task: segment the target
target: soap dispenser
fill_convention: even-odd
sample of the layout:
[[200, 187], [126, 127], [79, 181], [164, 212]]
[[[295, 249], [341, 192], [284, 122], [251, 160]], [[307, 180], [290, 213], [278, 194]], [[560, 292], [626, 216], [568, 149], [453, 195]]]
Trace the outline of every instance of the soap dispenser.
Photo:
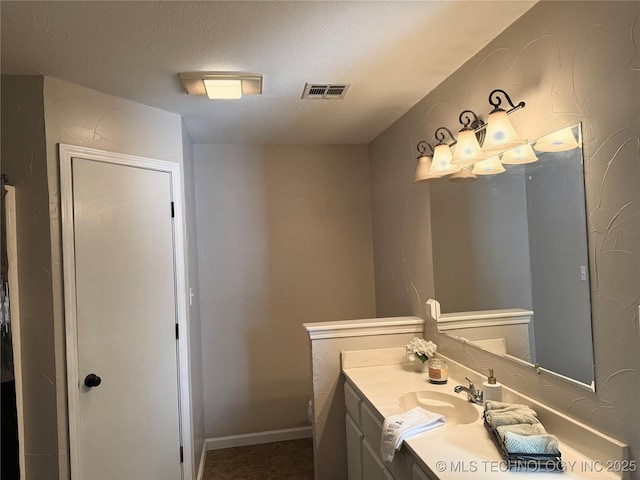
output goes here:
[[496, 381], [494, 374], [493, 369], [489, 369], [489, 375], [487, 379], [483, 384], [483, 397], [484, 401], [495, 401], [502, 402], [502, 385]]

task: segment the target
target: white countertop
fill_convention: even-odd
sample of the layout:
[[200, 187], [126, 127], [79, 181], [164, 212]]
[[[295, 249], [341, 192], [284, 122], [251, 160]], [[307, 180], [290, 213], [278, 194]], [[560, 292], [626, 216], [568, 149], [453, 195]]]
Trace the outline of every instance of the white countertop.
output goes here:
[[[516, 472], [508, 471], [500, 453], [491, 436], [482, 423], [482, 406], [473, 405], [480, 413], [478, 420], [469, 424], [445, 425], [407, 439], [403, 448], [408, 448], [414, 452], [425, 468], [442, 480], [477, 479], [509, 479], [538, 478], [542, 476], [546, 479], [620, 479], [622, 474], [614, 472], [624, 466], [612, 459], [607, 466], [607, 460], [593, 460], [563, 442], [559, 432], [548, 430], [560, 439], [560, 449], [565, 468], [565, 472]], [[428, 382], [426, 373], [415, 373], [411, 364], [386, 365], [353, 367], [345, 364], [344, 374], [360, 395], [370, 403], [381, 418], [402, 412], [399, 403], [399, 398], [408, 392], [431, 390], [456, 395], [453, 390], [455, 385], [468, 383], [463, 379], [449, 377], [448, 383], [444, 385], [435, 385]]]

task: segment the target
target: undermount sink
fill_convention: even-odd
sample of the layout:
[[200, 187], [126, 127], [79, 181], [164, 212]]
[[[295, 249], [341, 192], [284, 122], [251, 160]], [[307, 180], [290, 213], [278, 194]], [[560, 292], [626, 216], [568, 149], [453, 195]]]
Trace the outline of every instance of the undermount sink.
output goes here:
[[437, 391], [420, 391], [404, 394], [399, 400], [400, 407], [405, 411], [409, 410], [414, 407], [419, 406], [429, 411], [440, 414], [444, 416], [447, 424], [467, 424], [476, 421], [479, 417], [479, 409], [477, 408], [464, 397]]

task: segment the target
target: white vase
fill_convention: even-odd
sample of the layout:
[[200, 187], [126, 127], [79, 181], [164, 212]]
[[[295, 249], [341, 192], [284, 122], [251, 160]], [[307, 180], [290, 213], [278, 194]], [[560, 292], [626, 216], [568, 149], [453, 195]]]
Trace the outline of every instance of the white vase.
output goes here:
[[423, 373], [428, 371], [428, 360], [427, 360], [423, 362], [421, 359], [416, 356], [416, 357], [413, 364], [414, 370], [415, 372], [419, 373]]

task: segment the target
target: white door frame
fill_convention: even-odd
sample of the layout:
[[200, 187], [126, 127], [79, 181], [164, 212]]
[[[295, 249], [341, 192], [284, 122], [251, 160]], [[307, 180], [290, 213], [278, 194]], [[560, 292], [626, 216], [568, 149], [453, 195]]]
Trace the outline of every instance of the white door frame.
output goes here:
[[71, 479], [79, 470], [80, 462], [78, 445], [79, 441], [78, 421], [80, 417], [80, 406], [79, 389], [77, 319], [76, 310], [75, 257], [74, 239], [72, 174], [71, 163], [73, 157], [169, 173], [175, 214], [173, 223], [177, 318], [179, 332], [178, 353], [180, 429], [183, 452], [182, 475], [184, 480], [193, 479], [191, 409], [189, 375], [186, 275], [181, 170], [180, 165], [172, 162], [63, 144], [59, 144], [60, 166], [62, 237], [66, 346], [69, 423], [69, 439]]
[[19, 459], [20, 479], [24, 480], [25, 474], [24, 415], [23, 401], [22, 378], [20, 314], [19, 307], [18, 258], [17, 245], [16, 206], [15, 187], [10, 185], [4, 185], [7, 192], [5, 199], [6, 231], [6, 244], [9, 267], [8, 273], [10, 289], [10, 304], [12, 343], [16, 397], [16, 404], [18, 427]]

